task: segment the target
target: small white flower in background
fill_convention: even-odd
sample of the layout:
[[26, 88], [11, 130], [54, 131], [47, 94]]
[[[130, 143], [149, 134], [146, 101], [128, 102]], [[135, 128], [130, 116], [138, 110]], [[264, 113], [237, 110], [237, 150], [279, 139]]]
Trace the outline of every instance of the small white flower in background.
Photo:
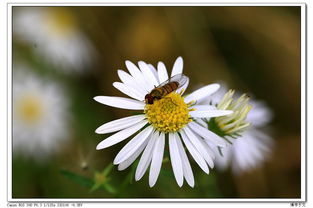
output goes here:
[[[118, 70], [118, 75], [122, 82], [114, 82], [113, 86], [133, 99], [119, 97], [103, 96], [98, 96], [94, 98], [98, 102], [113, 107], [134, 110], [141, 110], [143, 114], [131, 116], [106, 123], [99, 127], [95, 132], [99, 134], [116, 133], [110, 136], [98, 144], [97, 149], [101, 149], [106, 148], [122, 141], [135, 134], [137, 134], [123, 147], [114, 160], [114, 164], [118, 165], [118, 170], [123, 170], [130, 166], [142, 152], [143, 152], [136, 170], [135, 179], [140, 181], [150, 164], [149, 183], [150, 187], [154, 186], [156, 182], [161, 168], [166, 138], [168, 138], [170, 158], [175, 178], [179, 186], [183, 185], [184, 178], [191, 187], [195, 186], [193, 174], [185, 149], [186, 148], [196, 162], [205, 173], [209, 174], [209, 167], [213, 169], [215, 156], [209, 145], [216, 148], [226, 146], [225, 140], [197, 123], [193, 120], [205, 117], [216, 117], [231, 114], [233, 111], [225, 110], [217, 110], [216, 107], [208, 105], [196, 105], [200, 101], [207, 98], [219, 88], [219, 84], [213, 84], [205, 86], [182, 98], [183, 91], [187, 88], [189, 82], [189, 78], [183, 86], [179, 86], [177, 90], [170, 93], [160, 100], [154, 100], [153, 104], [145, 104], [145, 96], [151, 92], [155, 87], [168, 80], [169, 76], [165, 66], [161, 61], [158, 64], [157, 70], [151, 65], [141, 61], [138, 62], [139, 68], [130, 61], [126, 61], [126, 65], [130, 74], [122, 70]], [[175, 62], [170, 77], [178, 77], [174, 75], [182, 74], [183, 68], [183, 60], [180, 56]]]
[[[233, 173], [237, 175], [249, 171], [262, 165], [265, 160], [269, 157], [272, 150], [274, 141], [267, 133], [261, 130], [261, 128], [266, 126], [272, 119], [272, 114], [268, 107], [263, 102], [250, 100], [250, 105], [247, 104], [248, 99], [244, 94], [240, 98], [234, 99], [233, 103], [237, 102], [241, 99], [241, 109], [243, 113], [239, 114], [242, 116], [247, 116], [236, 120], [242, 125], [237, 127], [234, 131], [227, 134], [227, 129], [222, 129], [233, 123], [230, 122], [223, 126], [217, 128], [221, 128], [222, 132], [226, 133], [224, 136], [229, 142], [225, 148], [214, 149], [215, 153], [219, 152], [222, 154], [217, 154], [215, 161], [216, 167], [221, 170], [224, 170], [230, 166]], [[211, 97], [210, 104], [215, 104], [218, 106], [226, 102], [224, 98], [235, 95], [232, 90], [226, 93], [226, 87], [221, 87], [221, 89]], [[236, 115], [236, 109], [233, 114], [229, 116], [220, 117], [215, 119], [207, 119], [209, 125], [205, 124], [209, 129], [211, 129], [210, 125], [216, 125], [216, 123], [223, 123], [223, 120], [227, 121]]]
[[57, 68], [65, 71], [69, 70], [71, 72], [81, 72], [88, 68], [91, 64], [94, 53], [94, 49], [85, 35], [79, 30], [77, 21], [72, 13], [68, 9], [60, 7], [18, 7], [13, 9], [13, 13], [14, 17], [13, 22], [13, 34], [20, 40], [32, 45], [36, 55], [43, 57], [45, 61], [52, 64]]
[[47, 80], [41, 80], [37, 77], [29, 72], [26, 67], [19, 66], [21, 67], [14, 67], [13, 82], [13, 150], [14, 154], [19, 154], [24, 157], [34, 159], [40, 162], [48, 158], [52, 154], [60, 150], [64, 142], [68, 137], [67, 120], [68, 122], [67, 111], [67, 103], [62, 90], [54, 83]]

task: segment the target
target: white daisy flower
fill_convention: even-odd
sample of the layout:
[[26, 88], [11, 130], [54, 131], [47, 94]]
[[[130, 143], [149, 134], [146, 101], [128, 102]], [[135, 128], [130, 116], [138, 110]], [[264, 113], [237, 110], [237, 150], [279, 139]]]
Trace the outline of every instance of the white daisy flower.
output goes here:
[[19, 40], [32, 44], [34, 50], [37, 55], [43, 57], [48, 62], [60, 69], [81, 72], [90, 66], [94, 52], [93, 48], [90, 42], [80, 30], [79, 32], [78, 23], [73, 14], [68, 9], [60, 7], [18, 7], [13, 10], [14, 17], [13, 22], [13, 32]]
[[21, 67], [14, 70], [13, 85], [13, 152], [17, 154], [34, 159], [38, 161], [45, 159], [53, 153], [57, 152], [68, 137], [67, 124], [67, 103], [62, 90], [57, 85], [46, 80], [42, 80], [26, 71], [26, 67]]
[[[184, 178], [191, 187], [195, 186], [193, 174], [185, 149], [186, 148], [199, 166], [205, 173], [209, 174], [209, 167], [213, 168], [214, 164], [213, 161], [215, 156], [208, 145], [224, 147], [226, 145], [224, 139], [195, 122], [195, 119], [206, 117], [216, 117], [231, 114], [233, 111], [225, 110], [218, 110], [213, 106], [209, 106], [197, 105], [197, 102], [207, 98], [219, 88], [219, 84], [211, 84], [201, 88], [186, 96], [182, 96], [183, 91], [187, 88], [189, 81], [188, 77], [183, 86], [176, 87], [174, 91], [168, 94], [161, 99], [154, 99], [152, 105], [145, 102], [146, 95], [150, 93], [155, 87], [165, 82], [171, 77], [173, 80], [183, 72], [183, 60], [180, 56], [175, 62], [170, 77], [163, 62], [159, 62], [156, 70], [153, 66], [142, 61], [138, 61], [138, 67], [130, 61], [126, 61], [126, 66], [129, 73], [118, 69], [118, 75], [122, 82], [113, 82], [113, 86], [131, 98], [104, 96], [98, 96], [93, 99], [103, 104], [114, 107], [132, 110], [141, 110], [143, 114], [131, 116], [109, 122], [96, 129], [96, 133], [101, 134], [116, 132], [98, 144], [97, 150], [109, 147], [126, 139], [133, 135], [135, 135], [124, 147], [117, 155], [113, 163], [117, 165], [119, 170], [123, 170], [130, 166], [142, 152], [143, 152], [136, 170], [135, 179], [140, 181], [150, 164], [149, 181], [150, 187], [154, 186], [156, 182], [161, 168], [166, 138], [168, 138], [169, 152], [171, 163], [175, 178], [179, 186], [182, 186]], [[168, 84], [166, 88], [171, 88]]]
[[[217, 154], [215, 162], [218, 169], [223, 170], [230, 166], [233, 173], [237, 175], [260, 166], [269, 157], [273, 147], [273, 139], [267, 134], [259, 129], [266, 126], [272, 120], [272, 113], [264, 103], [257, 101], [249, 101], [250, 104], [247, 104], [247, 97], [244, 95], [232, 103], [240, 103], [234, 111], [233, 115], [221, 117], [215, 119], [207, 119], [211, 125], [213, 124], [212, 120], [214, 120], [214, 123], [218, 124], [221, 131], [225, 133], [225, 137], [229, 142], [225, 148], [214, 149], [215, 153], [219, 152], [222, 154]], [[220, 91], [212, 96], [211, 103], [216, 104], [218, 109], [231, 109], [221, 107], [226, 100], [234, 95], [234, 91], [230, 91], [222, 97], [221, 94], [226, 92], [226, 87], [222, 87]], [[235, 122], [225, 124], [226, 122], [231, 120], [236, 121], [238, 126], [233, 125]], [[241, 110], [240, 118], [232, 119]], [[227, 128], [227, 126], [236, 127], [234, 128]], [[206, 126], [210, 129], [212, 127]], [[232, 131], [227, 133], [230, 129]]]

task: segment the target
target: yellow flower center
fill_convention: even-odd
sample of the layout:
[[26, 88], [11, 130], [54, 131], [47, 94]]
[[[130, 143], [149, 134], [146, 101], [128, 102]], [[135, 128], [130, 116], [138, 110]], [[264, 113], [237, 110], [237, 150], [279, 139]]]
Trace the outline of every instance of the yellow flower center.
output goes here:
[[189, 105], [184, 102], [184, 98], [178, 93], [170, 93], [163, 98], [159, 100], [154, 100], [154, 104], [146, 104], [144, 112], [149, 122], [153, 127], [159, 131], [167, 133], [170, 132], [176, 132], [182, 128], [191, 121], [192, 121], [189, 114], [190, 109], [188, 109]]
[[59, 7], [55, 8], [50, 8], [47, 12], [47, 17], [46, 21], [49, 32], [55, 35], [63, 37], [64, 36], [70, 35], [71, 33], [75, 31], [76, 26], [76, 22], [74, 17], [72, 13], [67, 9], [63, 8], [57, 8]]
[[35, 123], [39, 121], [42, 116], [43, 112], [43, 107], [41, 102], [38, 98], [34, 96], [29, 95], [27, 96], [23, 96], [18, 102], [16, 108], [17, 114], [19, 117], [21, 119], [27, 123]]

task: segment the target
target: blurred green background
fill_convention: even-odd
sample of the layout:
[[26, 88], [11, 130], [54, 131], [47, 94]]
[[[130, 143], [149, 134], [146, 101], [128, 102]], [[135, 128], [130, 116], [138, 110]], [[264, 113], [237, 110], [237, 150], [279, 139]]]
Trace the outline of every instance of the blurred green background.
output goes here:
[[[74, 25], [89, 41], [92, 46], [92, 63], [80, 73], [72, 71], [60, 70], [58, 66], [52, 65], [33, 51], [35, 47], [41, 47], [37, 42], [25, 42], [13, 33], [13, 63], [23, 62], [29, 65], [33, 72], [43, 77], [49, 77], [62, 83], [63, 89], [67, 94], [70, 105], [69, 112], [70, 117], [69, 142], [61, 148], [59, 153], [52, 156], [47, 161], [38, 163], [32, 159], [15, 154], [12, 163], [12, 198], [112, 198], [119, 197], [130, 198], [134, 197], [189, 198], [222, 198], [226, 197], [255, 198], [300, 198], [301, 161], [300, 116], [300, 29], [301, 23], [300, 19], [301, 9], [295, 6], [259, 7], [221, 7], [143, 7], [116, 7], [54, 7], [49, 9], [60, 9], [73, 19]], [[117, 69], [125, 69], [124, 60], [135, 62], [142, 60], [156, 66], [158, 61], [163, 61], [169, 70], [178, 55], [184, 58], [184, 74], [190, 77], [189, 92], [205, 84], [220, 81], [226, 82], [231, 88], [252, 94], [258, 99], [265, 101], [273, 111], [272, 134], [276, 142], [271, 159], [265, 162], [261, 167], [239, 176], [232, 175], [230, 171], [218, 172], [215, 168], [208, 176], [190, 159], [195, 177], [196, 186], [191, 188], [185, 184], [181, 189], [177, 185], [168, 162], [162, 165], [162, 170], [157, 183], [154, 188], [149, 188], [147, 173], [140, 182], [135, 182], [132, 170], [135, 166], [119, 172], [115, 166], [109, 174], [110, 184], [115, 190], [110, 192], [107, 188], [90, 191], [96, 171], [100, 172], [110, 165], [118, 151], [127, 143], [125, 141], [104, 150], [96, 151], [96, 145], [108, 135], [95, 135], [94, 130], [102, 124], [118, 118], [130, 115], [129, 111], [104, 106], [94, 101], [93, 97], [99, 95], [124, 96], [111, 85], [118, 80]], [[18, 10], [24, 7], [13, 7], [13, 20]], [[67, 23], [65, 19], [60, 18], [61, 22]]]

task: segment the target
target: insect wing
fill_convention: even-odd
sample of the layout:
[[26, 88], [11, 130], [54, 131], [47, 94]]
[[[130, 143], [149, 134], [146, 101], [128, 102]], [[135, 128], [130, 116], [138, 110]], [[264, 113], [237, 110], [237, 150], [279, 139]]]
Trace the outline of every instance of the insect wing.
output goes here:
[[189, 81], [189, 78], [183, 74], [178, 74], [174, 76], [165, 81], [158, 86], [156, 87], [158, 88], [163, 86], [171, 82], [177, 82], [178, 84], [178, 88], [179, 88]]

